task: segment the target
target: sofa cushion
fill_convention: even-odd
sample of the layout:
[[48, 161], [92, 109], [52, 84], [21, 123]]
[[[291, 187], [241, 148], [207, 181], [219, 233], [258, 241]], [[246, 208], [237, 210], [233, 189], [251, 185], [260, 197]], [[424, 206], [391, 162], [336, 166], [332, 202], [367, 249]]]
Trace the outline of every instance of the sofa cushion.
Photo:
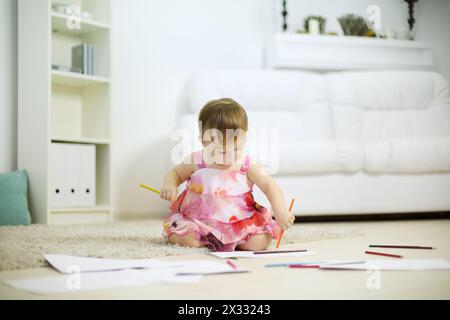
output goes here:
[[364, 170], [369, 173], [381, 174], [390, 173], [414, 174], [421, 173], [450, 172], [450, 137], [437, 137], [433, 138], [396, 139], [367, 142], [363, 144], [364, 155], [365, 159]]
[[[279, 150], [279, 155], [272, 155], [274, 159], [279, 158], [279, 170], [274, 174], [283, 175], [325, 174], [336, 173], [354, 173], [362, 170], [363, 160], [363, 153], [360, 144], [352, 141], [321, 139], [323, 140], [295, 141], [280, 141]], [[262, 166], [266, 163], [260, 161]]]
[[305, 72], [255, 70], [221, 70], [200, 74], [190, 80], [189, 89], [188, 113], [196, 114], [209, 100], [226, 97], [231, 97], [240, 103], [246, 110], [249, 117], [249, 129], [254, 130], [280, 128], [280, 138], [289, 140], [332, 138], [332, 126], [331, 111], [328, 104], [324, 81], [322, 75]]
[[325, 90], [325, 85], [323, 77], [319, 74], [309, 72], [289, 71], [277, 71], [258, 69], [241, 70], [216, 70], [199, 74], [190, 79], [188, 86], [189, 93], [188, 102], [189, 111], [195, 113], [199, 111], [209, 100], [226, 97], [233, 98], [244, 106], [248, 110], [289, 110], [293, 111], [301, 109], [304, 106], [315, 102], [327, 100], [327, 94]]
[[[353, 173], [360, 170], [370, 173], [417, 173], [448, 172], [450, 160], [450, 102], [448, 84], [442, 76], [435, 72], [419, 71], [371, 71], [331, 73], [324, 75], [295, 71], [244, 70], [214, 71], [197, 76], [190, 81], [188, 111], [182, 118], [180, 125], [190, 130], [193, 141], [190, 149], [195, 150], [201, 147], [198, 137], [197, 112], [208, 100], [225, 97], [233, 97], [246, 108], [249, 118], [249, 146], [267, 145], [263, 149], [278, 153], [277, 174], [284, 175], [339, 173]], [[266, 135], [274, 129], [278, 129], [279, 145], [277, 151], [273, 151], [273, 144]], [[263, 164], [270, 158], [255, 149], [249, 148], [248, 152]]]
[[333, 73], [326, 75], [331, 108], [334, 122], [334, 133], [337, 138], [350, 139], [365, 141], [402, 138], [418, 138], [440, 136], [450, 136], [450, 105], [448, 85], [443, 77], [436, 72], [416, 71], [366, 71], [364, 72], [353, 72]]

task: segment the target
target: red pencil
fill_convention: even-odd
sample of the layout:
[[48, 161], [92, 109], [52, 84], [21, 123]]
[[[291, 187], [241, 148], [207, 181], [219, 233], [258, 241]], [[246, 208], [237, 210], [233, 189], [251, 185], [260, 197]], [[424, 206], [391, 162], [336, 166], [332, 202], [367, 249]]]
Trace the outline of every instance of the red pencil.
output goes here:
[[287, 268], [320, 268], [320, 266], [318, 265], [300, 265], [292, 264], [287, 266], [289, 267]]
[[383, 253], [370, 251], [365, 251], [366, 254], [370, 254], [384, 256], [399, 258], [403, 258], [403, 256], [399, 255]]

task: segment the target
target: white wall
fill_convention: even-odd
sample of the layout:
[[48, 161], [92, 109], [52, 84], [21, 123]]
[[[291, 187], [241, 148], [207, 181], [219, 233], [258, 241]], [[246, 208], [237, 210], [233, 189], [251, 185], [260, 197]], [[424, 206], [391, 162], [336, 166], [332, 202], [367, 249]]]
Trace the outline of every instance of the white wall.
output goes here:
[[422, 41], [428, 42], [433, 47], [433, 56], [437, 71], [444, 75], [450, 84], [450, 18], [450, 0], [428, 0], [426, 1], [418, 1], [416, 8], [416, 39]]
[[147, 214], [150, 212], [156, 214], [167, 213], [167, 204], [151, 193], [137, 187], [139, 183], [146, 183], [157, 188], [161, 185], [165, 173], [172, 165], [170, 161], [170, 137], [172, 129], [176, 125], [178, 110], [182, 102], [184, 86], [190, 74], [201, 69], [212, 68], [260, 68], [263, 64], [264, 43], [268, 35], [272, 33], [272, 0], [189, 0], [167, 0], [161, 1], [133, 0], [133, 5], [121, 0], [115, 0], [113, 7], [113, 60], [114, 141], [115, 206], [119, 213]]
[[16, 170], [16, 165], [17, 159], [16, 155], [17, 149], [17, 79], [17, 0], [1, 0], [0, 3], [0, 173]]

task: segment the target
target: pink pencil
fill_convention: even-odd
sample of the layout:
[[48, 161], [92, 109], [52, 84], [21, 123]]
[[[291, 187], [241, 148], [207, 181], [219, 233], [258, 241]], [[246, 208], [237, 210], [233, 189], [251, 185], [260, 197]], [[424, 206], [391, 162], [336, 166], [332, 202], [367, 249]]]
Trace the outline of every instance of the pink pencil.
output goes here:
[[237, 270], [237, 266], [232, 262], [229, 260], [227, 260], [226, 263], [231, 266], [234, 270]]

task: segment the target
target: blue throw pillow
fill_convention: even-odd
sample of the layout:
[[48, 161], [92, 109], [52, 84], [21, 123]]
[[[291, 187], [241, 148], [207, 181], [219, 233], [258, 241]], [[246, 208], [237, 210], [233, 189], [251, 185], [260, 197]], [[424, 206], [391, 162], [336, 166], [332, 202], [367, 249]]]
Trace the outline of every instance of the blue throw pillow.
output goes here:
[[27, 175], [26, 171], [15, 171], [17, 172], [5, 173], [0, 174], [0, 225], [29, 225], [31, 222], [31, 218], [28, 207], [27, 192]]

